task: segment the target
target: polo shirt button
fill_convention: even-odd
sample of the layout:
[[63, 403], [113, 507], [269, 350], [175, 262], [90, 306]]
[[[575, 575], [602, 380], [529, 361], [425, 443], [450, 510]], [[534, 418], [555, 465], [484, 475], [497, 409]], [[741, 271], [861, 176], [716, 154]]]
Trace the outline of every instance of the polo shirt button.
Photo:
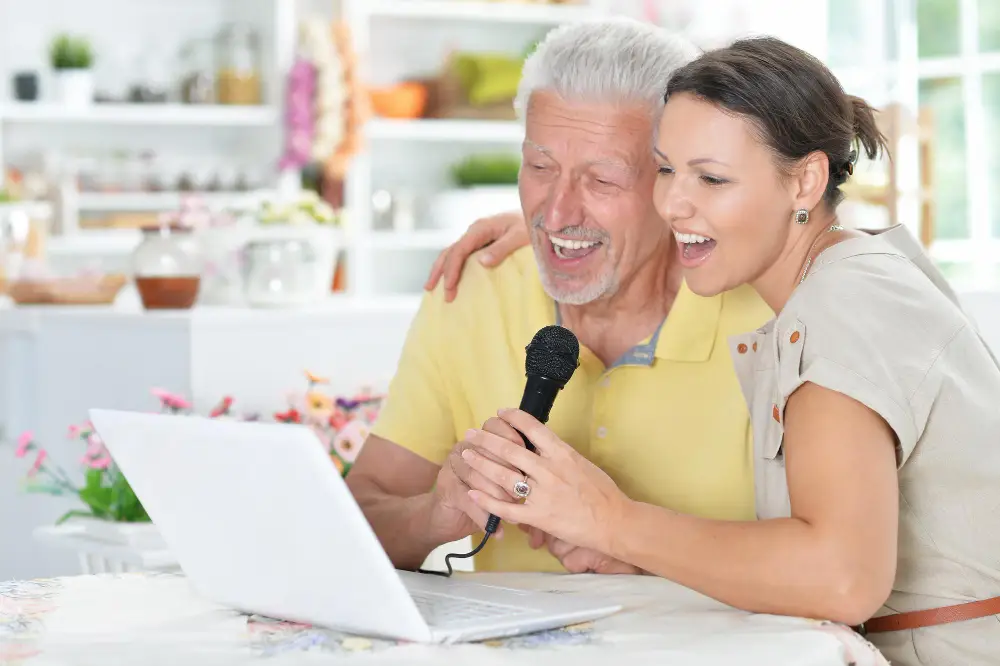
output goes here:
[[748, 348], [746, 344], [742, 343], [740, 343], [737, 348], [738, 353], [740, 354], [744, 354], [746, 353]]
[[596, 434], [598, 438], [605, 438], [607, 434], [607, 428], [603, 426], [601, 426], [596, 429]]

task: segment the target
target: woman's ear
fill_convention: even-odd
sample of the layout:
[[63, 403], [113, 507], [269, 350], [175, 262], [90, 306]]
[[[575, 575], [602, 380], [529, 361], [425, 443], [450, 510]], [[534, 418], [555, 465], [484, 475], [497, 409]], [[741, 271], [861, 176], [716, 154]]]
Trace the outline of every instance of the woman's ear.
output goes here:
[[823, 151], [814, 151], [802, 159], [794, 170], [790, 184], [793, 198], [794, 209], [801, 209], [812, 210], [821, 202], [829, 180], [829, 159]]

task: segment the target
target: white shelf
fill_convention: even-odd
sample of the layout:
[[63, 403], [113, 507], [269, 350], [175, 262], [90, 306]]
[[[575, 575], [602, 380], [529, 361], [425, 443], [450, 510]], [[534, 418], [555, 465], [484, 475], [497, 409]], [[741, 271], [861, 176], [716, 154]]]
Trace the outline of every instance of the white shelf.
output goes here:
[[187, 105], [179, 104], [110, 104], [96, 103], [90, 106], [77, 108], [45, 103], [31, 103], [10, 102], [0, 105], [0, 120], [23, 123], [68, 123], [191, 126], [218, 126], [261, 127], [272, 126], [278, 121], [278, 113], [273, 107], [263, 106]]
[[200, 201], [210, 208], [242, 208], [256, 206], [270, 194], [266, 192], [180, 192], [168, 191], [162, 192], [108, 193], [80, 193], [78, 199], [78, 208], [82, 211], [131, 211], [135, 212], [148, 211], [154, 212], [179, 209], [187, 201]]
[[524, 132], [523, 126], [518, 121], [499, 121], [436, 119], [403, 120], [385, 119], [371, 119], [366, 126], [367, 137], [372, 140], [385, 140], [427, 142], [515, 143], [519, 144], [523, 140]]
[[387, 231], [374, 231], [370, 236], [371, 247], [378, 250], [442, 250], [459, 239], [463, 230], [419, 230], [407, 232]]
[[479, 21], [484, 23], [501, 22], [537, 25], [552, 25], [587, 20], [599, 14], [592, 8], [584, 5], [570, 4], [556, 5], [521, 2], [487, 2], [467, 0], [370, 0], [364, 10], [371, 15], [378, 17], [437, 20], [450, 20]]
[[111, 229], [105, 230], [89, 229], [83, 229], [71, 234], [61, 235], [53, 235], [46, 240], [46, 247], [49, 254], [64, 256], [112, 255], [129, 254], [136, 248], [141, 240], [141, 231], [134, 229]]

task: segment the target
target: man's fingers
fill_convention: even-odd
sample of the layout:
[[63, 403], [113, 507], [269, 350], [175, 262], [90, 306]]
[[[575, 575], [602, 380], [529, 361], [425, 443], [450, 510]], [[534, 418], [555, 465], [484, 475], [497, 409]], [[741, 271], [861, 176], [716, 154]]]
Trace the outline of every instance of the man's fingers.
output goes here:
[[561, 561], [574, 550], [578, 549], [577, 547], [567, 542], [548, 535], [546, 539], [548, 548], [551, 554]]

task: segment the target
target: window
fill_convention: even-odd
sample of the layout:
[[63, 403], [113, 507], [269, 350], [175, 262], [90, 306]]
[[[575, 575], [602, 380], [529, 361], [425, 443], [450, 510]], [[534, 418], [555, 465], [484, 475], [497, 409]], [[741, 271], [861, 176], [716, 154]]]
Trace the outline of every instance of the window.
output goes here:
[[1000, 0], [854, 0], [829, 4], [828, 61], [849, 92], [863, 96], [877, 105], [895, 101], [929, 115], [932, 152], [928, 165], [933, 183], [933, 242], [930, 252], [953, 282], [978, 285], [1000, 284], [1000, 78]]

